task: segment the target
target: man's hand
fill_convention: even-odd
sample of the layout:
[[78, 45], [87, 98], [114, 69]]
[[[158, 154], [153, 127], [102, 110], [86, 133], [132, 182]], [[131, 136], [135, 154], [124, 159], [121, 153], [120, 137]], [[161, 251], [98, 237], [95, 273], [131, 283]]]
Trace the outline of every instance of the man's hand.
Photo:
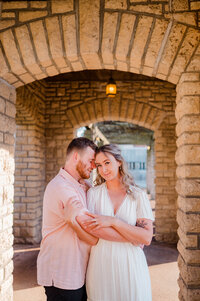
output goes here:
[[95, 230], [102, 228], [111, 227], [113, 222], [113, 220], [114, 218], [110, 216], [99, 215], [93, 214], [89, 212], [86, 212], [85, 214], [93, 218], [91, 219], [89, 219], [84, 222], [83, 221], [83, 225], [86, 229]]
[[63, 210], [64, 210], [64, 217], [67, 223], [73, 223], [73, 221], [75, 221], [76, 216], [80, 214], [83, 208], [84, 208], [80, 201], [73, 197], [71, 198], [70, 198]]

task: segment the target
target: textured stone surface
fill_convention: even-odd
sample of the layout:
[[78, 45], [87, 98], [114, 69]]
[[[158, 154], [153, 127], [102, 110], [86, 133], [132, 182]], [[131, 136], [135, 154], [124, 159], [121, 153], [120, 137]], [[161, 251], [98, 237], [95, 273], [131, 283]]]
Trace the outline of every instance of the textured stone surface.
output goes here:
[[[13, 193], [14, 175], [14, 145], [15, 123], [15, 89], [4, 81], [0, 79], [0, 94], [3, 98], [4, 102], [4, 116], [5, 118], [3, 123], [0, 127], [0, 131], [4, 139], [0, 143], [0, 265], [4, 272], [0, 272], [0, 300], [12, 300], [12, 276], [13, 266], [12, 262], [13, 250], [12, 246], [13, 242], [12, 226], [13, 222], [13, 218], [12, 214], [13, 210], [13, 203], [14, 197]], [[0, 124], [2, 119], [2, 115], [0, 113]], [[7, 299], [4, 299], [8, 297], [6, 296], [11, 296]]]

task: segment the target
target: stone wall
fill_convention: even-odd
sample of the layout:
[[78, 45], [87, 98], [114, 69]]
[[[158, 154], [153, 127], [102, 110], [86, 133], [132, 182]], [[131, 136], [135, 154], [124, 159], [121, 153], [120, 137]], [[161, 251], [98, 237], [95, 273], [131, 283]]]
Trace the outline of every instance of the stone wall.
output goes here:
[[36, 82], [27, 86], [17, 89], [17, 97], [16, 106], [17, 110], [16, 121], [17, 126], [16, 135], [16, 141], [15, 160], [16, 164], [15, 177], [15, 192], [14, 215], [14, 234], [16, 243], [39, 243], [41, 239], [42, 202], [45, 185], [45, 140], [44, 136], [45, 132], [44, 124], [45, 104], [44, 100], [45, 94], [45, 86], [43, 82]]
[[178, 138], [177, 143], [178, 148], [176, 153], [177, 171], [177, 176], [178, 178], [176, 187], [178, 194], [178, 211], [177, 218], [179, 226], [178, 231], [179, 238], [178, 247], [179, 253], [180, 253], [178, 261], [180, 272], [179, 285], [181, 290], [179, 294], [180, 301], [196, 301], [200, 299], [200, 72], [200, 47], [194, 57], [193, 62], [198, 62], [198, 64], [191, 63], [191, 64], [188, 68], [188, 72], [183, 74], [179, 84], [177, 87], [177, 105], [176, 110], [177, 126], [176, 130]]
[[176, 178], [176, 165], [175, 161], [176, 143], [176, 139], [175, 130], [176, 122], [174, 114], [168, 113], [157, 131], [155, 131], [155, 171], [156, 177], [155, 182], [156, 188], [155, 186], [156, 193], [155, 214], [156, 240], [160, 241], [177, 242], [177, 224], [176, 220], [177, 204], [177, 195], [175, 190]]
[[14, 146], [15, 124], [15, 89], [4, 81], [5, 80], [0, 79], [0, 301], [12, 301], [12, 288], [13, 276], [12, 278], [13, 264], [12, 260], [13, 252], [13, 236], [12, 232], [13, 216], [13, 202], [14, 200], [13, 195], [14, 191], [13, 187], [14, 181]]
[[155, 200], [155, 158], [154, 141], [152, 140], [149, 141], [151, 142], [147, 145], [151, 148], [149, 149], [147, 149], [147, 161], [146, 174], [147, 190], [147, 194], [148, 192], [151, 196], [151, 199]]

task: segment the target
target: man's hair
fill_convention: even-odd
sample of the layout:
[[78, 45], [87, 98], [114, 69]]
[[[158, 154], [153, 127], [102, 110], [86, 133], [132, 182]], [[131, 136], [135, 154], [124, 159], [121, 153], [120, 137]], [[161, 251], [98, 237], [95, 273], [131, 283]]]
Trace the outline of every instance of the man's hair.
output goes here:
[[66, 154], [67, 156], [74, 150], [81, 151], [88, 147], [92, 148], [95, 152], [97, 148], [97, 147], [94, 142], [88, 139], [89, 138], [81, 137], [77, 137], [79, 138], [74, 138], [70, 143], [68, 146]]

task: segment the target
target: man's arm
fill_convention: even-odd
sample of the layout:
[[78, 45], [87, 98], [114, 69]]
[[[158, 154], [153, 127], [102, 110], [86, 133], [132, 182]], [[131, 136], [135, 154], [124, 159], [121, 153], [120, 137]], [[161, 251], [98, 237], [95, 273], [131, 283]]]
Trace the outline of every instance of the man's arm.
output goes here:
[[[76, 218], [76, 219], [81, 227], [90, 234], [98, 238], [100, 238], [106, 240], [120, 242], [131, 242], [128, 240], [123, 236], [116, 230], [114, 228], [110, 227], [99, 228], [95, 230], [88, 228], [84, 223], [85, 221], [92, 220], [93, 218], [87, 215], [78, 215]], [[140, 244], [139, 242], [135, 240], [134, 243], [132, 240], [131, 243], [133, 243], [134, 245], [138, 245]]]
[[76, 216], [82, 212], [83, 208], [83, 207], [80, 202], [73, 197], [71, 197], [64, 208], [64, 217], [66, 222], [76, 233], [80, 240], [81, 240], [87, 243], [87, 244], [94, 245], [98, 242], [98, 238], [88, 233], [82, 228], [81, 227], [76, 220]]

